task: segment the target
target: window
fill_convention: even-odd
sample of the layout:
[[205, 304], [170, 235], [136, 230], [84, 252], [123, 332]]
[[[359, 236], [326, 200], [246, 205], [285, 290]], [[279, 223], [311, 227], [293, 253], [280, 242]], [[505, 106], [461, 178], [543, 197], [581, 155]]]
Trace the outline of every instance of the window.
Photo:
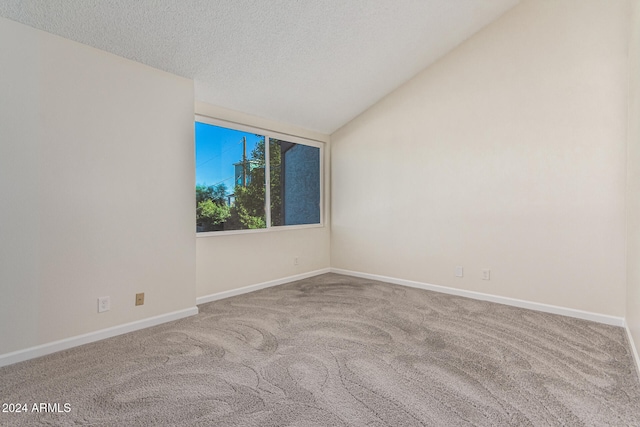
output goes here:
[[196, 171], [196, 231], [200, 233], [237, 230], [262, 229], [285, 226], [321, 224], [322, 158], [322, 144], [295, 137], [281, 135], [241, 126], [231, 129], [214, 120], [198, 116], [195, 125]]

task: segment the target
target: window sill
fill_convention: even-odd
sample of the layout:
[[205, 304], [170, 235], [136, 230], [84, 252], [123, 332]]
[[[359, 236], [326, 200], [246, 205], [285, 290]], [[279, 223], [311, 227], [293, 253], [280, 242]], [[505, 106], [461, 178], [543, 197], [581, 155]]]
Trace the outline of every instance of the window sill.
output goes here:
[[232, 230], [224, 231], [218, 231], [204, 232], [196, 233], [196, 238], [203, 238], [219, 236], [224, 236], [246, 234], [264, 233], [273, 232], [277, 232], [297, 230], [305, 229], [320, 228], [324, 228], [324, 224], [306, 224], [302, 225], [274, 226], [269, 228], [255, 229]]

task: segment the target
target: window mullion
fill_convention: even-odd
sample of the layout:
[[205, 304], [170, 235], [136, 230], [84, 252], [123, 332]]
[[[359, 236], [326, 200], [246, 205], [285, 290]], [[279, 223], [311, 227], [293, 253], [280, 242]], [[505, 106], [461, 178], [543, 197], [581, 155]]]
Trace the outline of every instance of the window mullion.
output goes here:
[[265, 212], [266, 228], [271, 228], [271, 212], [270, 205], [271, 207], [270, 198], [270, 160], [270, 140], [269, 136], [265, 135]]

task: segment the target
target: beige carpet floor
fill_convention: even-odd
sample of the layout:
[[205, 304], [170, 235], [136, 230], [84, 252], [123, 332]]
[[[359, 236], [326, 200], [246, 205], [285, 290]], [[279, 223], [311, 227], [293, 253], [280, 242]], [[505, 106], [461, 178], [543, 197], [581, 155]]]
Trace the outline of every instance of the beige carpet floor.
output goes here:
[[[1, 426], [53, 425], [58, 426], [430, 426], [640, 426], [640, 386], [623, 328], [356, 278], [329, 274], [203, 305], [199, 315], [76, 348], [0, 369], [0, 403], [28, 404], [28, 413], [0, 413]], [[55, 413], [32, 412], [33, 403], [59, 404]]]

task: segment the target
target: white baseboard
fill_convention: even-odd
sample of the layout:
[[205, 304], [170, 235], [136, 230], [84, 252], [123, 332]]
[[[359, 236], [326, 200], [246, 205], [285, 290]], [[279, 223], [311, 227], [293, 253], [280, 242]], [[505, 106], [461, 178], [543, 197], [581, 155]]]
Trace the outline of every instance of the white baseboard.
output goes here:
[[640, 357], [636, 346], [627, 322], [625, 320], [625, 325], [624, 325], [631, 350], [633, 359], [635, 363], [636, 371], [639, 381], [640, 379]]
[[331, 272], [331, 268], [323, 268], [325, 269], [316, 270], [309, 272], [283, 278], [251, 285], [236, 289], [216, 293], [196, 298], [196, 304], [202, 304], [227, 298], [251, 292], [262, 289], [296, 281]]
[[192, 307], [187, 309], [172, 312], [96, 331], [44, 344], [13, 352], [0, 355], [0, 367], [20, 362], [82, 345], [127, 333], [198, 314], [198, 307]]
[[[231, 297], [331, 272], [356, 277], [364, 278], [416, 288], [492, 302], [582, 319], [625, 328], [628, 336], [637, 370], [640, 378], [640, 359], [629, 329], [624, 318], [522, 300], [419, 282], [372, 274], [334, 268], [327, 268], [309, 272], [222, 292], [196, 298], [196, 304], [201, 304]], [[194, 307], [173, 312], [69, 338], [13, 352], [0, 355], [0, 367], [24, 361], [74, 347], [176, 320], [198, 314], [198, 307]]]
[[442, 286], [396, 278], [347, 270], [332, 268], [330, 272], [346, 275], [380, 281], [395, 284], [422, 289], [480, 300], [498, 303], [528, 309], [582, 319], [610, 325], [624, 327], [625, 323], [625, 318], [562, 307], [494, 295]]

